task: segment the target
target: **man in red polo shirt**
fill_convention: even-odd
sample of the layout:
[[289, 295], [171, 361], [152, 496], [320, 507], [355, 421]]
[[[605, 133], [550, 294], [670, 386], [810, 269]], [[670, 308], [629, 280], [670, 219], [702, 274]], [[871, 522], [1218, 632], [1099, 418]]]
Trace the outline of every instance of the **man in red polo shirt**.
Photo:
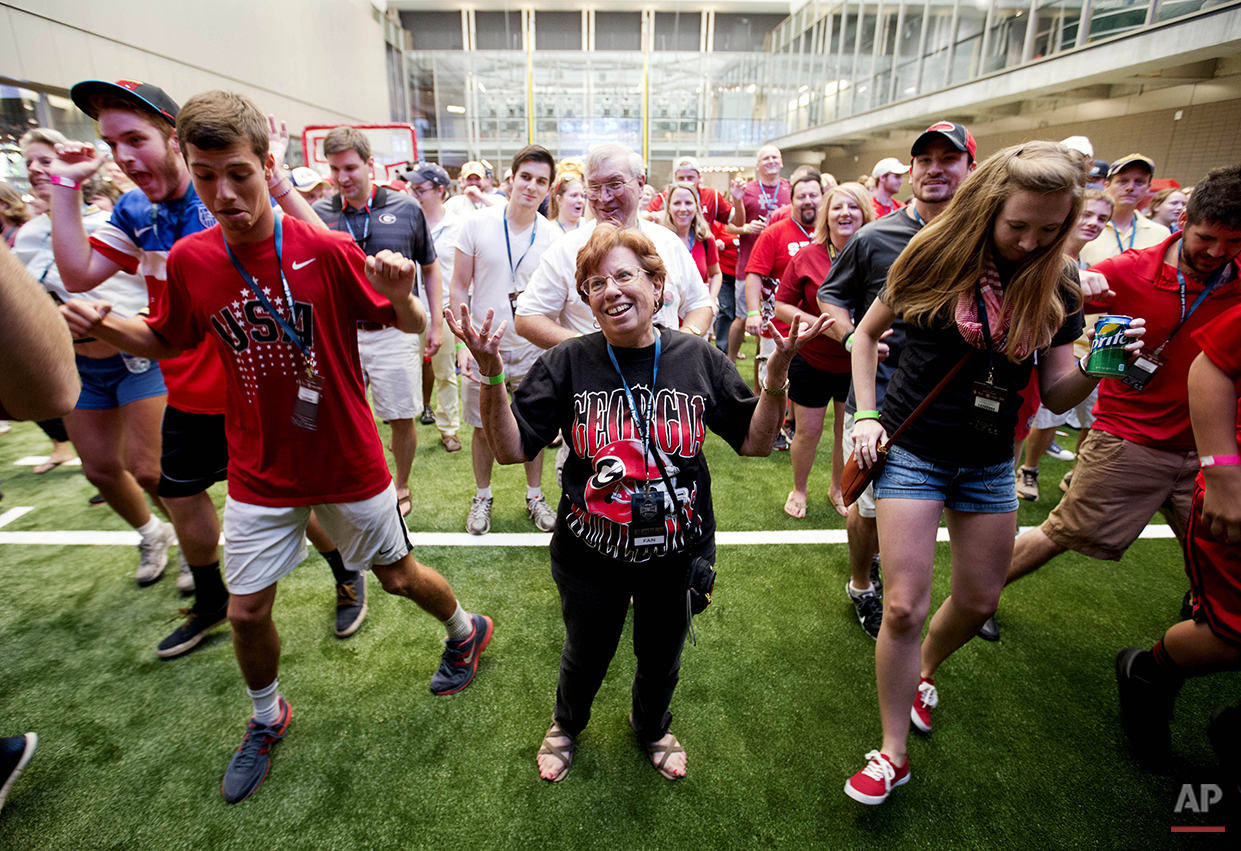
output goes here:
[[1086, 313], [1104, 312], [1146, 318], [1145, 349], [1122, 380], [1101, 383], [1094, 423], [1080, 450], [1071, 487], [1044, 523], [1018, 537], [1007, 582], [1033, 572], [1067, 548], [1098, 559], [1119, 560], [1157, 510], [1164, 513], [1179, 538], [1183, 538], [1192, 503], [1194, 479], [1200, 468], [1189, 417], [1187, 382], [1190, 366], [1201, 351], [1193, 332], [1241, 302], [1241, 282], [1236, 259], [1241, 252], [1241, 165], [1213, 171], [1198, 185], [1179, 223], [1185, 229], [1157, 245], [1108, 258], [1090, 270], [1104, 275], [1115, 298], [1086, 306]]

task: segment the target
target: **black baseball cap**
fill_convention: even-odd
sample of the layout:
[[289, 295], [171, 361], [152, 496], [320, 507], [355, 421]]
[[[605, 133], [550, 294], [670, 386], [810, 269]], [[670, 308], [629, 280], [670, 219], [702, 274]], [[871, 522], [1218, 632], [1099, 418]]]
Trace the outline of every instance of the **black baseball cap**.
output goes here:
[[1094, 180], [1103, 179], [1107, 177], [1110, 165], [1107, 161], [1099, 160], [1093, 160], [1089, 175], [1089, 179]]
[[419, 162], [405, 172], [405, 178], [412, 184], [416, 184], [429, 181], [435, 186], [448, 187], [451, 182], [447, 171], [440, 165], [430, 162]]
[[123, 79], [115, 82], [88, 80], [76, 83], [70, 90], [70, 96], [77, 107], [93, 119], [98, 120], [98, 111], [92, 104], [92, 99], [99, 94], [109, 94], [127, 100], [144, 109], [156, 113], [175, 128], [179, 105], [160, 88], [155, 85], [133, 80]]
[[963, 125], [953, 122], [941, 121], [933, 124], [924, 131], [915, 141], [911, 149], [911, 156], [915, 156], [925, 142], [936, 135], [946, 139], [958, 150], [969, 153], [971, 160], [976, 160], [977, 145], [973, 136]]

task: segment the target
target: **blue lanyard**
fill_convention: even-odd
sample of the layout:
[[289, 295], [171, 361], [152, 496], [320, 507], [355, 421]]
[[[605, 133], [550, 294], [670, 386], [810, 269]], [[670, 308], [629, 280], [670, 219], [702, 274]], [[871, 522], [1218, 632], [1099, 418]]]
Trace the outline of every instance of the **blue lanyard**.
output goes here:
[[[1134, 245], [1138, 223], [1138, 214], [1134, 212], [1133, 226], [1130, 235], [1128, 248], [1132, 249]], [[1120, 228], [1112, 222], [1114, 236], [1116, 240], [1119, 250], [1122, 254], [1126, 249], [1122, 242], [1120, 235]]]
[[649, 419], [639, 417], [635, 400], [629, 385], [620, 367], [611, 344], [607, 342], [607, 351], [612, 364], [620, 377], [632, 419], [642, 441], [644, 466], [646, 474], [645, 479], [649, 484], [649, 466], [650, 440], [655, 404], [655, 392], [661, 348], [661, 337], [659, 329], [655, 329], [655, 349], [652, 382], [649, 392], [649, 404], [646, 409]]
[[513, 263], [509, 231], [507, 223], [507, 205], [505, 213], [502, 217], [503, 219], [506, 244], [506, 248], [511, 274], [511, 282], [515, 287], [518, 269], [533, 246], [537, 233], [537, 225], [538, 217], [535, 218], [532, 229], [530, 244], [518, 260], [516, 264]]
[[762, 210], [770, 212], [776, 208], [777, 204], [778, 196], [782, 183], [782, 179], [778, 179], [774, 189], [769, 198], [762, 181], [757, 181], [760, 195], [759, 205]]
[[1187, 281], [1180, 267], [1181, 252], [1183, 247], [1183, 239], [1178, 246], [1178, 255], [1177, 276], [1179, 288], [1181, 318], [1178, 324], [1169, 335], [1167, 339], [1156, 351], [1158, 353], [1171, 342], [1172, 338], [1176, 335], [1209, 294], [1229, 280], [1228, 272], [1232, 263], [1226, 263], [1207, 284], [1189, 308], [1186, 311], [1187, 287]]
[[812, 235], [806, 231], [804, 227], [796, 219], [792, 219], [802, 233], [805, 237], [808, 242], [812, 239]]
[[908, 206], [914, 217], [920, 226], [921, 227], [925, 227], [927, 223], [917, 210], [915, 203], [910, 203]]
[[[225, 239], [224, 244], [229, 258], [243, 280], [251, 289], [267, 311], [277, 322], [284, 332], [309, 361], [311, 355], [298, 332], [294, 328], [272, 305], [257, 285], [254, 279], [246, 270], [234, 254]], [[294, 316], [293, 298], [282, 268], [282, 226], [280, 218], [276, 216], [274, 234], [275, 250], [279, 272], [290, 316]]]
[[354, 242], [365, 250], [365, 247], [370, 235], [371, 228], [369, 204], [361, 209], [366, 213], [364, 230], [360, 240], [354, 232], [344, 209], [343, 208], [338, 222], [344, 224]]

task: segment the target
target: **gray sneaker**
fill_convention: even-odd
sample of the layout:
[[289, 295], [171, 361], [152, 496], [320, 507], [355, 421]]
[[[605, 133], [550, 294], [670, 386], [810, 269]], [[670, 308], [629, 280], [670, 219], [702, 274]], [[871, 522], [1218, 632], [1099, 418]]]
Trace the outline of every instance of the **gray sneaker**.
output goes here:
[[159, 528], [151, 535], [141, 540], [138, 546], [140, 557], [140, 562], [136, 572], [136, 579], [139, 585], [144, 587], [154, 583], [160, 579], [167, 565], [169, 548], [177, 543], [175, 533], [171, 524], [162, 521]]
[[196, 587], [192, 571], [183, 553], [183, 549], [179, 545], [178, 550], [179, 571], [176, 581], [176, 586], [179, 592], [186, 596], [194, 593]]
[[1039, 469], [1022, 466], [1017, 473], [1016, 492], [1020, 498], [1030, 501], [1038, 501], [1039, 495], [1038, 477]]
[[544, 495], [540, 493], [537, 497], [527, 500], [527, 512], [537, 528], [543, 532], [551, 532], [554, 528], [557, 513], [549, 505]]
[[491, 514], [494, 498], [477, 496], [473, 498], [471, 507], [467, 516], [466, 527], [468, 533], [472, 535], [486, 535], [490, 530]]

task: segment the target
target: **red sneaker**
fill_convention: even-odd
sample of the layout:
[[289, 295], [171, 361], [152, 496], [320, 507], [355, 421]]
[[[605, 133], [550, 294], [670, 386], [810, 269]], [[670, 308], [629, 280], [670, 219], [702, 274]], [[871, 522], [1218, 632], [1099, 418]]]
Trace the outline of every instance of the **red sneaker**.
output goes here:
[[938, 703], [938, 695], [932, 678], [922, 677], [918, 687], [918, 695], [911, 710], [911, 720], [915, 728], [922, 733], [930, 733], [932, 728], [931, 711]]
[[845, 786], [845, 793], [854, 800], [869, 805], [881, 804], [886, 800], [892, 789], [908, 782], [911, 776], [908, 758], [905, 764], [899, 768], [893, 765], [888, 757], [876, 750], [866, 754], [868, 765], [849, 779]]

